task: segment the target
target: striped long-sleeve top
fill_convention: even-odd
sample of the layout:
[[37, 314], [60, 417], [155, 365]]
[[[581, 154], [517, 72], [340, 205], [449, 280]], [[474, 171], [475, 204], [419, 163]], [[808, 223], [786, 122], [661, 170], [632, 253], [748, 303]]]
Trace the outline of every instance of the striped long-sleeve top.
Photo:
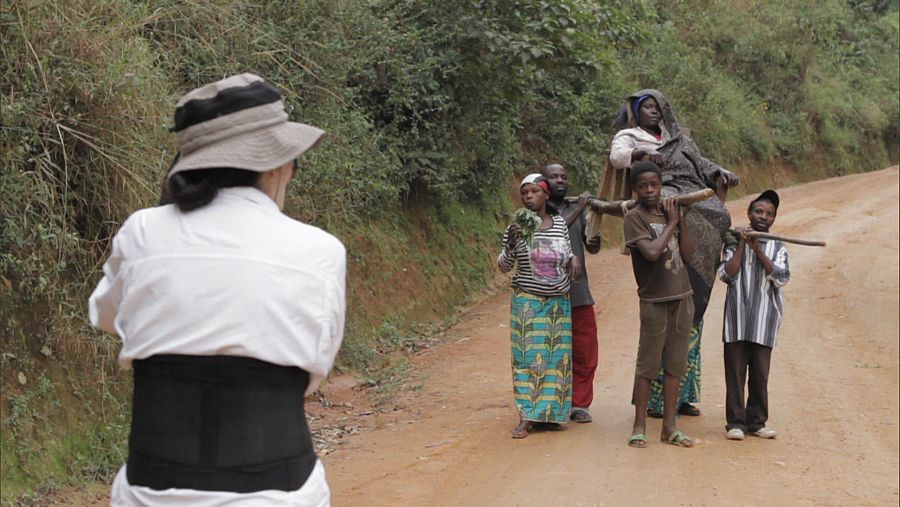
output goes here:
[[777, 333], [783, 318], [783, 300], [781, 288], [789, 281], [790, 275], [787, 250], [781, 241], [758, 239], [761, 249], [774, 265], [772, 273], [766, 275], [763, 265], [750, 247], [745, 245], [740, 271], [733, 277], [728, 276], [724, 268], [726, 262], [734, 256], [737, 244], [726, 245], [723, 251], [722, 262], [718, 269], [718, 277], [728, 284], [726, 296], [723, 332], [723, 342], [728, 343], [747, 341], [773, 348], [777, 342]]
[[501, 242], [501, 251], [497, 260], [499, 269], [504, 273], [510, 271], [516, 264], [518, 266], [512, 280], [512, 286], [534, 295], [545, 296], [563, 296], [570, 290], [570, 280], [568, 274], [568, 264], [573, 255], [572, 249], [565, 220], [561, 216], [555, 215], [550, 229], [535, 231], [530, 247], [520, 235], [515, 247], [511, 249], [507, 247], [509, 226], [504, 232]]

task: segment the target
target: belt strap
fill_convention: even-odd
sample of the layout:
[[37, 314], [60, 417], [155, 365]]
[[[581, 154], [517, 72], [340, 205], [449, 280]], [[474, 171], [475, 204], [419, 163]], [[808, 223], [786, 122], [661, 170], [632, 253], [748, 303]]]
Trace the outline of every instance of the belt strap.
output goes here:
[[302, 487], [315, 466], [316, 458], [304, 411], [304, 394], [309, 382], [309, 374], [300, 368], [280, 366], [249, 358], [226, 356], [157, 355], [147, 359], [134, 361], [134, 398], [127, 473], [128, 483], [159, 490], [173, 488], [245, 493], [269, 489], [293, 491]]

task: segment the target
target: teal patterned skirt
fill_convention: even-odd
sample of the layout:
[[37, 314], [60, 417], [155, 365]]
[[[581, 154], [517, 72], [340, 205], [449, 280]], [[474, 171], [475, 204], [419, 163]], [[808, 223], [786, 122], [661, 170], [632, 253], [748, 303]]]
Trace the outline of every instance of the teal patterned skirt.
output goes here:
[[[688, 368], [685, 374], [681, 379], [678, 400], [675, 408], [684, 403], [696, 403], [700, 401], [701, 376], [701, 339], [703, 325], [702, 321], [698, 324], [692, 325], [689, 343]], [[664, 408], [663, 391], [663, 370], [659, 371], [657, 378], [652, 381], [648, 405], [648, 410], [655, 411], [662, 413]]]
[[571, 408], [572, 386], [572, 343], [571, 308], [568, 296], [544, 297], [530, 294], [518, 289], [514, 289], [511, 302], [511, 361], [516, 407], [522, 419], [535, 422], [567, 423]]

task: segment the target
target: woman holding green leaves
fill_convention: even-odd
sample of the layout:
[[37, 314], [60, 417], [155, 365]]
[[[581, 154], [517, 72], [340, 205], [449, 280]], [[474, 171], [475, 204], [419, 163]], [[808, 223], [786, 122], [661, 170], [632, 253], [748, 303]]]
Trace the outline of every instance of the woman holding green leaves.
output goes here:
[[572, 349], [571, 308], [568, 293], [571, 279], [580, 277], [582, 268], [577, 257], [573, 255], [565, 219], [548, 211], [549, 186], [541, 175], [535, 173], [525, 177], [519, 186], [525, 210], [518, 211], [515, 222], [506, 227], [502, 240], [502, 248], [498, 258], [498, 267], [505, 273], [517, 267], [512, 279], [511, 318], [510, 322], [514, 395], [520, 421], [512, 432], [512, 438], [525, 438], [536, 423], [558, 429], [568, 421], [572, 394]]

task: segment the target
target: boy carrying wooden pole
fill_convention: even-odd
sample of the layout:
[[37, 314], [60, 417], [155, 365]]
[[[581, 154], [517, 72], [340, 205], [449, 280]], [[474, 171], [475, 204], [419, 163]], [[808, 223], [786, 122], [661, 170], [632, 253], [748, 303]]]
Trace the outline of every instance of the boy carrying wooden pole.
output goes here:
[[687, 369], [689, 340], [694, 309], [691, 285], [686, 266], [693, 254], [695, 246], [683, 219], [683, 214], [675, 196], [662, 197], [662, 175], [659, 167], [651, 161], [640, 161], [632, 166], [631, 177], [639, 205], [625, 214], [624, 223], [625, 246], [631, 249], [631, 258], [640, 300], [640, 334], [634, 388], [635, 419], [628, 446], [642, 448], [647, 447], [646, 428], [646, 411], [651, 383], [662, 366], [664, 372], [663, 395], [665, 400], [661, 441], [682, 447], [692, 447], [695, 441], [676, 428], [675, 411], [680, 379]]
[[[790, 280], [787, 249], [781, 240], [754, 237], [754, 233], [767, 233], [775, 220], [779, 203], [779, 196], [774, 190], [766, 190], [751, 202], [748, 208], [749, 227], [740, 227], [728, 233], [718, 274], [721, 280], [728, 284], [726, 296], [723, 332], [726, 391], [726, 438], [733, 440], [743, 440], [746, 434], [764, 438], [774, 438], [778, 432], [766, 426], [768, 415], [767, 383], [772, 350], [777, 340], [777, 333], [783, 317], [783, 301], [781, 288]], [[746, 380], [749, 392], [745, 404], [744, 389]]]

